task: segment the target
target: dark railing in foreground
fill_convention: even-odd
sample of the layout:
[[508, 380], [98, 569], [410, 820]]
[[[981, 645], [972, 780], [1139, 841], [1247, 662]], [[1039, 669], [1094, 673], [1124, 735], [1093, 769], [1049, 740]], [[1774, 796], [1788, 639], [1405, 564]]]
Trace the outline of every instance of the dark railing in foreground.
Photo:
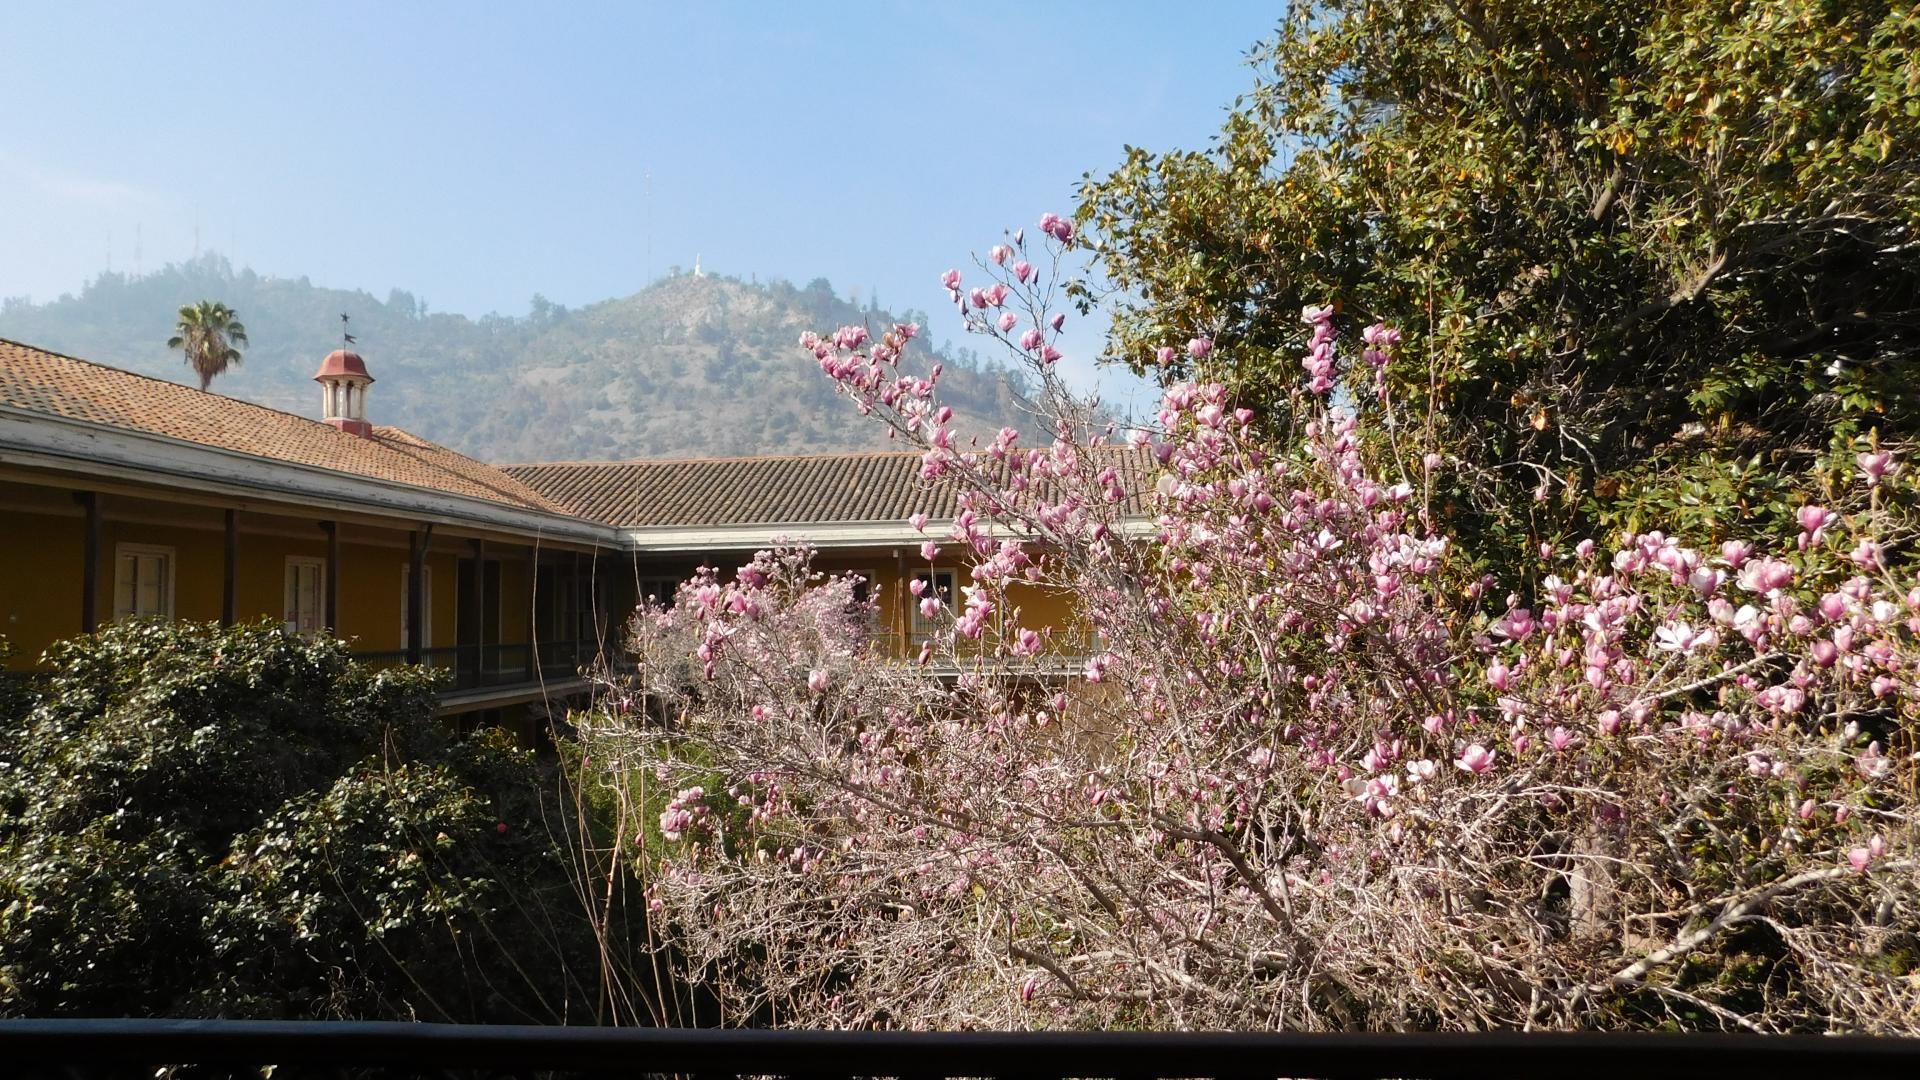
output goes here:
[[1803, 1036], [1519, 1034], [1377, 1035], [1009, 1033], [871, 1033], [355, 1023], [133, 1020], [0, 1020], [0, 1071], [10, 1076], [106, 1076], [137, 1067], [148, 1077], [165, 1066], [197, 1066], [190, 1075], [259, 1075], [266, 1065], [274, 1078], [326, 1075], [385, 1077], [437, 1076], [682, 1075], [709, 1080], [725, 1076], [1120, 1078], [1428, 1077], [1437, 1080], [1716, 1080], [1876, 1080], [1920, 1076], [1920, 1040]]
[[[442, 646], [420, 649], [420, 664], [448, 673], [447, 690], [463, 690], [484, 687], [521, 685], [546, 679], [550, 681], [575, 677], [580, 669], [591, 666], [599, 657], [599, 643], [584, 639], [533, 643], [495, 643]], [[356, 651], [353, 659], [377, 668], [402, 665], [409, 660], [406, 650]]]

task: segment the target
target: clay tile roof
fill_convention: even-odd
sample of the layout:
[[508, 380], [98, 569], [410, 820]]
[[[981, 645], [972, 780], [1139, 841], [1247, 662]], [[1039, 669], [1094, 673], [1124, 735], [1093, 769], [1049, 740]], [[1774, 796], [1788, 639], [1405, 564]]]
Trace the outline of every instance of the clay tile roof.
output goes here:
[[[949, 485], [921, 481], [921, 454], [902, 451], [821, 455], [527, 464], [502, 467], [572, 513], [623, 528], [668, 527], [765, 526], [903, 521], [918, 511], [938, 520], [956, 514], [955, 490]], [[1145, 491], [1139, 480], [1151, 469], [1148, 455], [1115, 448], [1114, 457], [1136, 482], [1128, 486], [1135, 492]]]
[[0, 406], [177, 439], [282, 462], [325, 469], [547, 513], [564, 513], [556, 505], [503, 471], [392, 427], [376, 427], [371, 438], [345, 433], [316, 420], [0, 339]]
[[329, 353], [324, 359], [321, 367], [314, 377], [316, 381], [332, 376], [349, 375], [356, 375], [364, 377], [370, 382], [375, 381], [368, 372], [363, 359], [359, 354], [342, 349]]

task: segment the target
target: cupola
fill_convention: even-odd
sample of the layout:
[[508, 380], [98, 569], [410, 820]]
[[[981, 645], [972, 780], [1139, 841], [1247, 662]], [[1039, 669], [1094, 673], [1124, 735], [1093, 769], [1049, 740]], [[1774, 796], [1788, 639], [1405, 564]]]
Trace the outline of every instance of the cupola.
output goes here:
[[315, 379], [323, 388], [323, 422], [351, 434], [371, 438], [373, 429], [366, 417], [366, 390], [375, 379], [370, 376], [361, 355], [341, 348], [327, 355]]

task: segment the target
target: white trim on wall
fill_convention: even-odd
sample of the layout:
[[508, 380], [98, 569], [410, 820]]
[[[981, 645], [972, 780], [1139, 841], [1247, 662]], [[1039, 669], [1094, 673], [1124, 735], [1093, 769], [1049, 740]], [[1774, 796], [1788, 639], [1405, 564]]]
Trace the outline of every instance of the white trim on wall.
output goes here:
[[[421, 615], [422, 649], [432, 648], [432, 617], [433, 607], [432, 586], [433, 580], [432, 565], [423, 565], [422, 595], [423, 607]], [[410, 590], [411, 564], [402, 562], [400, 566], [400, 626], [399, 641], [403, 650], [408, 649], [408, 623]]]

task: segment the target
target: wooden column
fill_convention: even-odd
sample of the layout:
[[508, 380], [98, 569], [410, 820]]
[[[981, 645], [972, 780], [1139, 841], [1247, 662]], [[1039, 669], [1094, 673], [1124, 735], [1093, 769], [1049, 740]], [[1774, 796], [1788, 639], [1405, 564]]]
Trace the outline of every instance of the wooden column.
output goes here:
[[83, 565], [80, 626], [83, 632], [90, 633], [97, 629], [99, 604], [99, 570], [102, 542], [102, 525], [97, 492], [87, 491], [75, 493], [75, 499], [82, 505], [85, 515], [83, 538]]
[[327, 537], [326, 562], [323, 585], [324, 597], [323, 607], [325, 628], [329, 635], [337, 636], [340, 554], [338, 523], [334, 521], [322, 521], [321, 527]]
[[426, 549], [431, 540], [432, 526], [428, 525], [424, 532], [409, 532], [409, 564], [406, 662], [411, 665], [420, 664], [422, 656], [422, 640], [425, 564]]
[[910, 590], [910, 579], [906, 557], [900, 549], [895, 549], [898, 579], [892, 618], [897, 636], [899, 658], [912, 659], [911, 629], [913, 604], [917, 603]]
[[224, 544], [223, 589], [221, 621], [222, 626], [232, 626], [236, 619], [238, 542], [237, 531], [237, 510], [228, 508], [224, 513]]

